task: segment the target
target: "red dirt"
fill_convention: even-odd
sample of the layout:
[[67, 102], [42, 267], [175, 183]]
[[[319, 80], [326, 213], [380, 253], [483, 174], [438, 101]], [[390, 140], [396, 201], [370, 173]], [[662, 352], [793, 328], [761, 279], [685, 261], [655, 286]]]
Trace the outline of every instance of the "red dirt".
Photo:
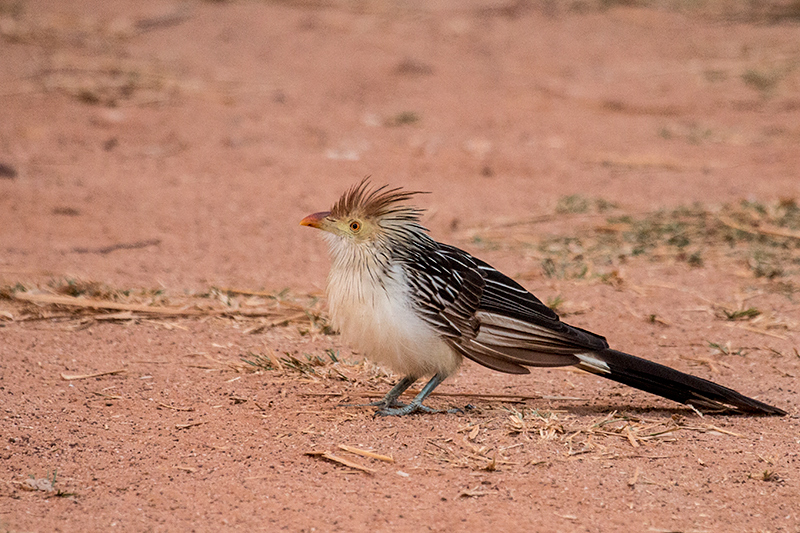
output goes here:
[[[746, 198], [768, 204], [800, 196], [800, 34], [795, 21], [711, 2], [704, 11], [625, 7], [602, 9], [592, 3], [411, 2], [211, 2], [207, 3], [28, 1], [0, 3], [0, 165], [0, 287], [6, 287], [0, 302], [0, 531], [216, 530], [363, 531], [614, 531], [800, 531], [798, 299], [774, 289], [800, 283], [795, 268], [778, 280], [755, 278], [743, 262], [718, 254], [693, 269], [685, 261], [636, 259], [612, 267], [620, 283], [544, 277], [540, 257], [517, 246], [488, 246], [475, 239], [485, 228], [553, 213], [559, 198], [575, 193], [616, 203], [621, 213], [645, 213], [699, 202], [711, 209]], [[560, 296], [576, 313], [564, 319], [607, 336], [612, 346], [709, 378], [788, 410], [787, 418], [700, 417], [679, 405], [568, 369], [536, 370], [529, 376], [503, 376], [469, 363], [439, 389], [442, 393], [577, 397], [513, 402], [485, 397], [437, 396], [431, 405], [476, 407], [458, 415], [373, 418], [371, 409], [338, 405], [387, 391], [392, 381], [340, 345], [339, 339], [300, 322], [248, 333], [263, 320], [243, 316], [147, 318], [135, 313], [111, 319], [9, 300], [17, 283], [40, 293], [69, 280], [95, 283], [169, 305], [223, 305], [200, 294], [214, 286], [304, 294], [321, 292], [329, 262], [323, 241], [298, 221], [307, 214], [327, 208], [345, 188], [363, 177], [433, 192], [420, 200], [434, 238], [463, 247], [519, 279], [545, 301]], [[324, 355], [332, 347], [347, 361], [322, 367], [316, 377], [285, 369], [253, 373], [240, 360], [258, 354]], [[578, 233], [604, 219], [559, 216], [508, 231], [509, 238]], [[744, 302], [765, 312], [777, 330], [719, 319], [708, 302], [734, 306]], [[323, 450], [375, 470], [371, 475], [306, 454]], [[349, 454], [340, 443], [395, 457], [394, 464]], [[54, 478], [54, 491], [30, 489], [28, 479]], [[61, 375], [117, 371], [123, 373], [70, 381]], [[744, 353], [728, 356], [709, 348], [711, 341]]]

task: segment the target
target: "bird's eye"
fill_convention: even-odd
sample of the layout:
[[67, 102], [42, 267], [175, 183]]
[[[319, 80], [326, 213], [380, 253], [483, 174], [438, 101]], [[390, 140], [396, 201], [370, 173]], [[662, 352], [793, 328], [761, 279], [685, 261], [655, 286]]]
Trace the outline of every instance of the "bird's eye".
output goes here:
[[357, 232], [361, 229], [361, 225], [360, 222], [356, 221], [351, 221], [349, 225], [349, 227], [353, 232]]

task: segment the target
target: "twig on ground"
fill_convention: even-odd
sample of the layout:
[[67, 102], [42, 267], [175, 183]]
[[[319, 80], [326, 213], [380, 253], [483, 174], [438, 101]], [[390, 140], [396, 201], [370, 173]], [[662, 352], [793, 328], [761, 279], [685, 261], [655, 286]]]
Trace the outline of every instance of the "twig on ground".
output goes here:
[[93, 253], [105, 255], [114, 251], [125, 249], [138, 249], [161, 244], [161, 239], [149, 239], [128, 243], [118, 243], [103, 247], [96, 248], [76, 247], [72, 249], [72, 252], [84, 254], [87, 253]]
[[183, 424], [177, 424], [176, 423], [175, 428], [180, 430], [185, 429], [201, 425], [205, 422], [200, 421], [198, 422], [189, 423]]
[[173, 410], [177, 411], [190, 412], [195, 410], [194, 407], [177, 407], [173, 406], [160, 402], [158, 402], [158, 406], [164, 408]]
[[46, 294], [37, 294], [25, 292], [18, 292], [13, 295], [13, 299], [37, 303], [97, 309], [101, 309], [123, 311], [128, 311], [153, 314], [176, 316], [197, 316], [203, 314], [208, 314], [197, 310], [152, 306], [135, 304], [129, 304], [104, 300], [96, 300], [80, 298], [68, 296], [61, 296]]
[[339, 457], [327, 452], [309, 451], [311, 452], [305, 452], [305, 455], [317, 457], [340, 464], [344, 466], [370, 474], [375, 474], [375, 470]]
[[796, 239], [800, 239], [800, 232], [793, 231], [776, 227], [752, 227], [744, 226], [735, 222], [734, 220], [725, 215], [718, 215], [718, 220], [723, 224], [734, 229], [744, 232], [756, 235], [765, 235], [783, 237]]
[[60, 374], [61, 378], [67, 381], [87, 379], [109, 375], [114, 375], [126, 372], [126, 369], [121, 369], [117, 370], [90, 374], [70, 374], [62, 373]]
[[339, 448], [345, 451], [358, 455], [365, 457], [374, 459], [386, 462], [394, 463], [394, 457], [377, 454], [376, 453], [349, 446], [343, 444], [339, 444]]

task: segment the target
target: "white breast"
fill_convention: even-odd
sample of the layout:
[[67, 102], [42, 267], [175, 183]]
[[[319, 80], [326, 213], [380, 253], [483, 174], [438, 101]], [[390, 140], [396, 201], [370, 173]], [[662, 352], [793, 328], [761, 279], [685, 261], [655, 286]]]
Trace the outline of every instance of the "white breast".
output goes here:
[[399, 374], [418, 378], [436, 373], [446, 376], [456, 371], [462, 358], [447, 345], [435, 331], [416, 314], [412, 306], [403, 269], [398, 264], [389, 268], [390, 277], [384, 277], [383, 285], [373, 278], [368, 270], [352, 268], [352, 263], [334, 255], [334, 262], [329, 276], [327, 292], [332, 325], [340, 331], [346, 343], [375, 362], [387, 366]]

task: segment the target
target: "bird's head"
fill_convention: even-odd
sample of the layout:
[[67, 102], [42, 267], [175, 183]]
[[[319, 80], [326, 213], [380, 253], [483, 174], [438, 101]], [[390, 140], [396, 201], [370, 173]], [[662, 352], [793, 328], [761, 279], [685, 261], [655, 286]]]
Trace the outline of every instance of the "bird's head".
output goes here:
[[420, 239], [427, 239], [426, 230], [420, 223], [420, 217], [423, 211], [407, 204], [408, 200], [420, 192], [404, 191], [400, 188], [389, 188], [388, 186], [374, 187], [365, 179], [344, 193], [329, 211], [318, 212], [305, 217], [299, 224], [321, 229], [347, 243], [356, 244], [384, 244], [394, 242], [413, 244]]

